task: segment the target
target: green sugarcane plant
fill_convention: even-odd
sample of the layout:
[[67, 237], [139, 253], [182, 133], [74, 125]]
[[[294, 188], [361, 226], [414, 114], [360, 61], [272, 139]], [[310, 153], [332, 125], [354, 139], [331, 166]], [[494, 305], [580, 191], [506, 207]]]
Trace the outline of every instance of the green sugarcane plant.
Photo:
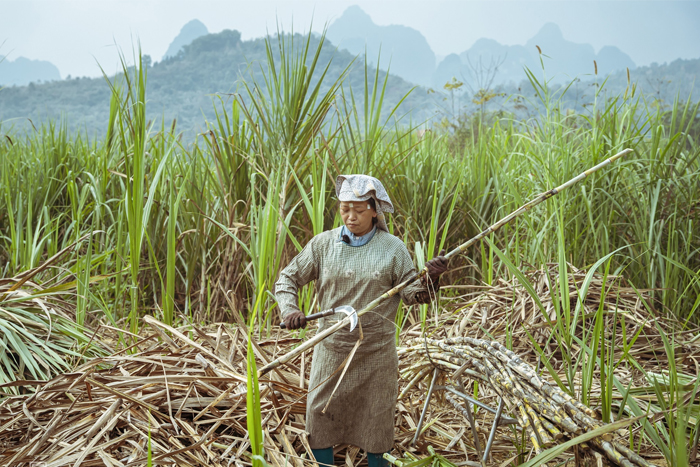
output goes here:
[[[524, 213], [581, 180], [598, 170], [610, 164], [616, 160], [632, 152], [630, 149], [625, 149], [557, 187], [546, 191], [489, 227], [476, 236], [463, 243], [445, 255], [448, 260], [453, 257], [468, 250], [473, 244], [495, 232], [518, 216]], [[350, 323], [350, 317], [346, 317], [330, 327], [319, 333], [293, 350], [271, 362], [260, 370], [260, 374], [263, 375], [307, 350], [311, 348], [330, 335]], [[361, 310], [357, 311], [358, 317], [372, 310], [385, 300], [397, 294], [410, 284], [428, 274], [427, 268], [423, 268], [420, 272], [413, 277], [399, 284], [371, 302]], [[544, 311], [541, 301], [538, 306]], [[536, 296], [534, 291], [530, 294]]]
[[[123, 200], [125, 208], [129, 250], [129, 266], [131, 282], [130, 289], [131, 308], [129, 314], [129, 327], [132, 334], [138, 333], [140, 295], [139, 290], [139, 275], [141, 268], [141, 254], [156, 190], [169, 158], [169, 151], [161, 157], [153, 173], [148, 174], [149, 163], [147, 149], [150, 130], [146, 115], [146, 85], [147, 73], [139, 50], [135, 67], [128, 67], [124, 58], [121, 59], [123, 72], [120, 77], [126, 90], [123, 97], [121, 93], [121, 86], [114, 84], [105, 76], [112, 92], [112, 98], [115, 102], [114, 106], [118, 109], [116, 125], [119, 131], [120, 150], [123, 155], [126, 177], [126, 188]], [[150, 174], [150, 186], [146, 185]]]
[[261, 298], [259, 295], [256, 300], [250, 321], [251, 325], [248, 330], [247, 365], [247, 397], [246, 401], [247, 407], [246, 416], [246, 420], [252, 455], [252, 463], [254, 467], [262, 467], [267, 466], [264, 457], [264, 448], [261, 411], [260, 402], [260, 391], [255, 356], [252, 343], [254, 338], [253, 334], [255, 318], [261, 308]]

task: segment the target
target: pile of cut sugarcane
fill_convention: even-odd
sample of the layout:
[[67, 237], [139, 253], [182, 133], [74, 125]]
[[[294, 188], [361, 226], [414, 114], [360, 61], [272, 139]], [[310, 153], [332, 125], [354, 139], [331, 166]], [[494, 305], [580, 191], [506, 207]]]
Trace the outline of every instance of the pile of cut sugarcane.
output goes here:
[[[17, 382], [26, 386], [39, 385], [35, 393], [5, 398], [0, 404], [0, 466], [139, 466], [154, 465], [223, 467], [250, 465], [250, 441], [246, 424], [246, 401], [247, 389], [246, 366], [247, 334], [239, 328], [220, 325], [210, 334], [191, 327], [192, 338], [151, 318], [146, 318], [154, 332], [129, 348], [108, 357], [95, 359], [86, 365], [42, 384], [35, 382]], [[277, 371], [261, 384], [261, 406], [266, 454], [271, 465], [301, 467], [303, 463], [298, 453], [310, 452], [304, 430], [305, 392], [297, 374], [283, 369]], [[255, 344], [255, 354], [264, 361], [267, 354], [263, 347], [273, 342]]]
[[[246, 409], [248, 331], [244, 324], [211, 326], [205, 330], [189, 325], [175, 329], [146, 316], [143, 336], [129, 347], [107, 357], [97, 359], [46, 382], [20, 381], [12, 384], [25, 387], [25, 394], [0, 399], [0, 466], [27, 466], [44, 462], [46, 466], [136, 466], [155, 465], [243, 467], [252, 464]], [[397, 403], [395, 455], [411, 460], [432, 457], [459, 465], [480, 465], [485, 456], [489, 465], [516, 465], [529, 457], [531, 449], [536, 452], [602, 426], [595, 412], [538, 375], [533, 366], [537, 358], [527, 332], [542, 345], [554, 366], [555, 351], [547, 350], [547, 330], [536, 304], [517, 282], [498, 281], [494, 286], [469, 288], [462, 297], [453, 293], [434, 318], [435, 327], [426, 329], [413, 315], [401, 333], [399, 353], [399, 399]], [[269, 373], [260, 383], [261, 414], [266, 461], [274, 467], [311, 465], [304, 416], [311, 352], [307, 352]], [[606, 283], [596, 277], [590, 284], [583, 305], [586, 314], [599, 308], [625, 314], [628, 333], [642, 332], [632, 351], [640, 365], [655, 369], [664, 365], [661, 338], [649, 321], [638, 294], [613, 277]], [[615, 440], [635, 434], [622, 430], [586, 441], [594, 454], [607, 456], [612, 463], [627, 467], [652, 465]], [[279, 331], [265, 341], [252, 342], [258, 367], [269, 363], [302, 341], [286, 331]], [[550, 311], [554, 305], [557, 270], [553, 265], [528, 275], [545, 310]], [[344, 456], [346, 466], [364, 464], [364, 454], [354, 446], [336, 447], [336, 461]], [[644, 384], [639, 375], [621, 365], [615, 371], [624, 384], [634, 388]], [[568, 275], [571, 296], [575, 296], [586, 274], [572, 270]], [[505, 335], [504, 329], [512, 329], [507, 339], [513, 352], [498, 342], [479, 338]], [[688, 374], [692, 373], [692, 360], [676, 362]], [[696, 335], [696, 330], [680, 330], [675, 336]], [[659, 454], [643, 445], [641, 454]], [[698, 353], [696, 342], [689, 354]]]
[[[453, 385], [440, 387], [448, 392], [445, 399], [473, 425], [470, 409], [473, 400], [467, 396], [462, 380], [463, 375], [488, 387], [504, 402], [507, 412], [514, 415], [520, 428], [524, 429], [533, 447], [538, 452], [559, 442], [566, 437], [573, 437], [602, 427], [603, 423], [596, 419], [596, 413], [557, 387], [540, 378], [531, 366], [499, 342], [464, 337], [441, 339], [417, 338], [410, 341], [398, 352], [402, 357], [417, 362], [402, 372], [402, 379], [410, 381], [402, 390], [402, 397], [419, 382], [432, 373], [431, 390], [440, 376], [439, 372], [444, 372], [443, 379], [452, 381]], [[626, 467], [649, 467], [653, 465], [625, 446], [612, 440], [612, 436], [590, 439], [589, 444], [604, 453], [612, 463]], [[461, 396], [466, 404], [462, 405], [453, 395]], [[495, 427], [502, 412], [499, 408]], [[475, 447], [480, 451], [478, 440]], [[475, 440], [479, 436], [475, 431]]]

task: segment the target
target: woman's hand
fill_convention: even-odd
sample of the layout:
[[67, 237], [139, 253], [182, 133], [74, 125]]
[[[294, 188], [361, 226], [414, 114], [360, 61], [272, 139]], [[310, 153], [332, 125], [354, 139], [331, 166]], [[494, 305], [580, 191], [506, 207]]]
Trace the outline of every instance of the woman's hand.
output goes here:
[[438, 282], [440, 275], [447, 271], [448, 260], [444, 257], [445, 251], [444, 249], [440, 251], [439, 256], [438, 256], [426, 262], [425, 266], [428, 270], [428, 274], [430, 278], [431, 282]]
[[297, 329], [306, 327], [307, 322], [305, 314], [301, 311], [297, 310], [289, 314], [284, 318], [285, 326], [289, 329]]

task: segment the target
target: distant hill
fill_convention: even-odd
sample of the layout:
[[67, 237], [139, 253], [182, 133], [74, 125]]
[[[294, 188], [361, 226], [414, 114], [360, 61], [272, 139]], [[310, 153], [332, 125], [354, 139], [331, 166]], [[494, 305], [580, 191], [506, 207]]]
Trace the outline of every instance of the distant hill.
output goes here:
[[[687, 60], [679, 59], [669, 63], [638, 67], [629, 72], [629, 83], [626, 69], [606, 75], [588, 73], [564, 82], [548, 82], [550, 94], [556, 98], [551, 103], [564, 111], [572, 110], [585, 115], [591, 111], [591, 106], [595, 101], [599, 106], [609, 104], [609, 99], [627, 95], [628, 98], [641, 99], [644, 105], [657, 105], [664, 109], [671, 109], [676, 98], [684, 102], [690, 97], [691, 102], [698, 102], [700, 94], [700, 59]], [[452, 114], [469, 115], [484, 110], [488, 112], [501, 111], [512, 113], [517, 118], [524, 119], [535, 117], [542, 109], [542, 103], [529, 81], [525, 79], [518, 83], [496, 84], [489, 88], [491, 97], [483, 107], [474, 102], [474, 92], [463, 85], [451, 95], [443, 89], [432, 96], [442, 96], [442, 103], [436, 98], [436, 104], [440, 105], [443, 115], [447, 116]], [[545, 76], [550, 77], [552, 73], [546, 68], [544, 74], [540, 64], [532, 70], [535, 77], [542, 84]], [[442, 64], [458, 63], [458, 55], [454, 54], [445, 58]]]
[[[684, 101], [690, 97], [693, 102], [700, 100], [700, 59], [685, 60], [678, 59], [668, 63], [660, 64], [654, 63], [648, 66], [638, 67], [630, 72], [630, 81], [636, 85], [636, 93], [643, 93], [646, 99], [656, 99], [664, 105], [671, 105], [676, 97]], [[605, 88], [611, 93], [623, 93], [627, 87], [627, 72], [620, 70], [606, 77]], [[588, 79], [586, 83], [591, 84], [592, 80]], [[602, 78], [597, 81], [602, 82]]]
[[427, 86], [431, 85], [433, 71], [436, 65], [435, 55], [424, 36], [418, 31], [412, 28], [400, 25], [378, 26], [372, 20], [359, 6], [351, 6], [335, 21], [328, 28], [327, 37], [341, 48], [347, 50], [354, 55], [367, 54], [369, 60], [375, 62], [381, 50], [382, 59], [380, 67], [409, 81], [421, 85]]
[[0, 56], [0, 86], [16, 85], [21, 86], [26, 85], [32, 82], [60, 80], [61, 78], [58, 68], [49, 61], [35, 60], [31, 60], [24, 57], [19, 57], [13, 61], [10, 60], [6, 57]]
[[577, 77], [595, 74], [595, 65], [599, 76], [605, 76], [614, 72], [635, 69], [635, 64], [629, 56], [615, 46], [604, 46], [597, 54], [591, 45], [574, 43], [565, 39], [559, 27], [553, 23], [547, 23], [524, 45], [503, 45], [492, 39], [480, 39], [469, 49], [458, 55], [453, 54], [438, 65], [433, 77], [433, 86], [440, 87], [450, 80], [453, 76], [477, 90], [490, 82], [493, 85], [512, 83], [517, 84], [526, 78], [524, 67], [534, 70], [541, 69], [539, 49], [541, 50], [543, 63], [548, 77], [559, 83], [567, 82]]
[[[219, 33], [200, 36], [175, 56], [148, 67], [147, 116], [157, 122], [163, 119], [168, 127], [176, 118], [179, 130], [191, 133], [206, 130], [205, 119], [215, 120], [213, 101], [219, 103], [217, 95], [230, 104], [229, 94], [240, 90], [241, 84], [253, 75], [259, 84], [264, 83], [260, 69], [265, 66], [266, 56], [264, 39], [241, 41], [239, 31], [225, 30]], [[110, 91], [103, 78], [76, 79], [0, 89], [0, 123], [5, 132], [9, 126], [30, 129], [29, 118], [36, 126], [40, 121], [62, 118], [71, 130], [87, 131], [91, 135], [104, 135], [108, 119]], [[319, 61], [323, 66], [333, 59], [326, 80], [335, 80], [355, 57], [346, 51], [338, 51], [335, 45], [326, 40]], [[416, 111], [413, 115], [414, 121], [424, 119], [432, 103], [425, 91], [416, 90], [402, 105], [402, 112], [412, 109]], [[387, 107], [396, 104], [414, 86], [399, 77], [390, 76], [385, 100]], [[346, 89], [351, 86], [360, 101], [364, 86], [364, 72], [362, 60], [357, 60], [345, 82]], [[313, 36], [312, 49], [317, 46], [319, 39]], [[387, 73], [381, 72], [379, 79], [383, 80]], [[299, 42], [305, 39], [299, 35]]]
[[475, 91], [489, 85], [517, 84], [526, 78], [524, 67], [537, 70], [541, 68], [539, 46], [548, 76], [555, 82], [561, 83], [586, 74], [594, 75], [596, 62], [598, 75], [603, 76], [628, 68], [632, 71], [636, 66], [630, 56], [613, 45], [604, 46], [596, 53], [592, 45], [575, 43], [566, 39], [559, 26], [553, 23], [546, 23], [532, 38], [522, 45], [503, 45], [492, 39], [482, 38], [476, 41], [472, 47], [458, 54], [450, 54], [438, 62], [425, 37], [417, 30], [400, 25], [379, 26], [358, 6], [354, 5], [347, 8], [343, 14], [328, 27], [328, 38], [340, 48], [358, 55], [367, 53], [369, 59], [375, 61], [381, 50], [382, 58], [380, 67], [411, 82], [439, 90], [454, 77]]
[[163, 59], [174, 57], [188, 45], [192, 43], [196, 39], [209, 33], [205, 25], [201, 21], [194, 19], [185, 24], [182, 28], [180, 32], [171, 43], [163, 57]]

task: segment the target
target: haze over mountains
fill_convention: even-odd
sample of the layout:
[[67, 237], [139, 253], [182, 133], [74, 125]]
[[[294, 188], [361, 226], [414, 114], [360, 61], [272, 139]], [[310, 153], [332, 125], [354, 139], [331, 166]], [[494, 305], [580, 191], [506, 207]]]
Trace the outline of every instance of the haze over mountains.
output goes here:
[[385, 69], [390, 68], [390, 72], [418, 85], [430, 85], [433, 71], [436, 64], [436, 57], [424, 36], [418, 31], [412, 28], [400, 25], [380, 26], [375, 25], [370, 17], [358, 6], [351, 6], [344, 12], [342, 16], [331, 24], [327, 32], [328, 39], [342, 49], [347, 49], [352, 55], [360, 55], [366, 52], [369, 60], [374, 62], [381, 52], [381, 58], [380, 68]]
[[[616, 71], [635, 68], [635, 64], [628, 54], [611, 44], [602, 48], [596, 52], [591, 45], [575, 43], [566, 39], [566, 34], [554, 23], [545, 24], [539, 31], [523, 45], [505, 45], [488, 38], [479, 39], [469, 49], [451, 54], [439, 60], [421, 32], [410, 27], [399, 25], [380, 26], [374, 23], [371, 17], [358, 6], [351, 6], [327, 28], [327, 36], [330, 41], [354, 55], [361, 55], [366, 52], [369, 60], [375, 63], [381, 52], [380, 67], [408, 81], [422, 86], [440, 88], [453, 77], [477, 89], [484, 73], [492, 76], [493, 85], [512, 83], [516, 84], [526, 78], [523, 68], [540, 69], [540, 58], [537, 45], [543, 53], [547, 75], [559, 82], [567, 81], [579, 75], [595, 73], [593, 61], [597, 62], [598, 74], [603, 76]], [[57, 68], [48, 62], [31, 60], [20, 57], [13, 61], [6, 60], [0, 63], [0, 85], [25, 85], [31, 82], [47, 81], [61, 79]], [[173, 57], [185, 46], [197, 38], [208, 34], [207, 26], [195, 19], [187, 23], [170, 45], [163, 58]]]
[[376, 60], [381, 51], [382, 58], [380, 68], [385, 69], [390, 68], [391, 72], [411, 82], [428, 87], [441, 87], [454, 77], [477, 89], [481, 87], [478, 82], [483, 74], [493, 75], [492, 84], [516, 84], [526, 78], [524, 67], [537, 70], [541, 67], [538, 46], [547, 57], [544, 62], [547, 74], [559, 82], [567, 81], [583, 74], [594, 74], [594, 59], [597, 64], [598, 74], [604, 75], [628, 68], [635, 69], [635, 64], [628, 55], [613, 45], [606, 46], [596, 53], [591, 45], [575, 43], [567, 40], [558, 26], [552, 23], [545, 24], [540, 31], [523, 45], [503, 45], [492, 39], [482, 38], [467, 50], [449, 55], [437, 63], [436, 57], [424, 36], [418, 31], [408, 27], [395, 25], [377, 26], [369, 16], [357, 6], [351, 6], [328, 29], [327, 36], [332, 42], [356, 55], [367, 53], [372, 60]]
[[[215, 105], [220, 110], [222, 105], [230, 109], [231, 93], [240, 92], [245, 93], [242, 84], [255, 82], [264, 89], [264, 80], [261, 69], [266, 69], [267, 53], [264, 39], [241, 40], [240, 31], [225, 30], [218, 33], [202, 35], [180, 49], [173, 47], [174, 54], [161, 61], [151, 62], [150, 57], [144, 56], [142, 61], [147, 68], [147, 118], [169, 127], [177, 120], [177, 129], [191, 134], [206, 131], [206, 122], [216, 121]], [[3, 128], [30, 129], [39, 123], [59, 120], [72, 130], [87, 131], [89, 135], [104, 134], [108, 120], [111, 91], [104, 78], [76, 78], [53, 81], [40, 84], [31, 83], [26, 86], [11, 86], [0, 89], [0, 124]], [[328, 89], [350, 64], [354, 62], [344, 81], [348, 100], [350, 87], [361, 100], [365, 82], [364, 65], [347, 51], [339, 50], [327, 40], [322, 47], [315, 76], [318, 80], [322, 71], [330, 63], [321, 91]], [[387, 105], [396, 105], [415, 86], [397, 76], [389, 74], [385, 97]], [[412, 93], [403, 103], [402, 111], [427, 109], [432, 104], [426, 93]], [[304, 46], [308, 36], [295, 35], [294, 39], [296, 51]], [[316, 52], [320, 39], [314, 35], [310, 39], [310, 54]], [[370, 84], [374, 81], [375, 69], [370, 65], [368, 70]], [[382, 84], [387, 74], [380, 71], [379, 79]], [[276, 38], [271, 38], [273, 51], [277, 49]]]
[[26, 85], [31, 82], [50, 81], [61, 79], [58, 68], [49, 61], [31, 60], [24, 57], [19, 57], [14, 60], [11, 60], [4, 56], [0, 55], [0, 86], [5, 85]]
[[174, 57], [188, 45], [198, 38], [205, 35], [210, 34], [206, 27], [201, 21], [194, 19], [185, 24], [178, 35], [174, 38], [163, 57], [163, 59]]
[[[415, 87], [400, 109], [402, 114], [410, 111], [414, 123], [451, 114], [473, 111], [477, 105], [473, 97], [479, 89], [487, 88], [498, 96], [488, 102], [486, 110], [519, 111], [507, 98], [516, 95], [526, 96], [533, 91], [526, 81], [525, 67], [529, 67], [540, 80], [544, 74], [551, 83], [566, 84], [579, 77], [562, 103], [568, 108], [581, 110], [590, 103], [598, 88], [598, 84], [609, 75], [605, 91], [612, 94], [626, 92], [628, 68], [639, 90], [662, 102], [670, 102], [677, 94], [682, 98], [693, 95], [700, 70], [700, 59], [674, 61], [668, 64], [636, 67], [631, 58], [616, 46], [606, 46], [597, 51], [590, 45], [569, 42], [558, 26], [551, 23], [545, 25], [523, 45], [503, 45], [492, 39], [481, 38], [467, 50], [438, 59], [421, 32], [405, 26], [378, 26], [358, 7], [351, 7], [328, 27], [321, 62], [333, 61], [327, 77], [333, 81], [358, 56], [344, 84], [359, 97], [364, 88], [364, 71], [362, 55], [366, 53], [371, 73], [381, 53], [380, 69], [390, 69], [384, 108], [391, 108]], [[264, 83], [260, 70], [267, 58], [263, 39], [241, 40], [241, 33], [232, 29], [211, 34], [200, 20], [189, 20], [175, 37], [160, 62], [144, 55], [144, 63], [148, 68], [148, 99], [149, 118], [170, 122], [177, 118], [179, 130], [201, 132], [215, 116], [213, 103], [239, 89], [243, 80]], [[68, 77], [61, 81], [57, 68], [49, 63], [21, 58], [11, 61], [0, 62], [0, 125], [28, 129], [38, 122], [61, 119], [73, 130], [88, 130], [91, 134], [104, 132], [109, 110], [110, 91], [103, 78]], [[466, 84], [456, 92], [445, 90], [444, 84], [454, 79]], [[313, 33], [315, 45], [319, 34]], [[599, 76], [595, 76], [594, 60]]]

